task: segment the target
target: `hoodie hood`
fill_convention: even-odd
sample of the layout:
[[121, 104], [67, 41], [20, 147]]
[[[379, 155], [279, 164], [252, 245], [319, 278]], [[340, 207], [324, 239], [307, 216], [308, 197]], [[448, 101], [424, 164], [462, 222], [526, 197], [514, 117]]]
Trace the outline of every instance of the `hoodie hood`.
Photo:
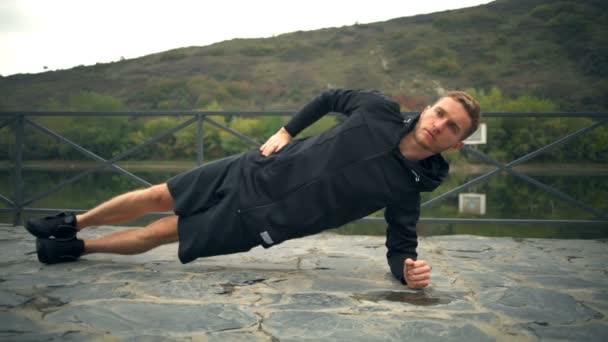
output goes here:
[[433, 191], [444, 181], [448, 174], [449, 170], [449, 163], [445, 160], [441, 154], [437, 154], [423, 160], [418, 163], [418, 169], [422, 174], [420, 178], [422, 183], [421, 186], [425, 188], [421, 191]]

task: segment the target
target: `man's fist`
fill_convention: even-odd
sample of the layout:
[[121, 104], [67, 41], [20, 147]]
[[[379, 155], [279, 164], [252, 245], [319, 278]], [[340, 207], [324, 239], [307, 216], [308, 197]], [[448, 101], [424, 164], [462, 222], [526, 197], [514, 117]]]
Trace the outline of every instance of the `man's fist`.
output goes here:
[[408, 287], [414, 289], [418, 289], [423, 288], [429, 285], [430, 280], [431, 268], [425, 260], [419, 260], [415, 261], [410, 258], [406, 258], [404, 265], [404, 277], [407, 283]]

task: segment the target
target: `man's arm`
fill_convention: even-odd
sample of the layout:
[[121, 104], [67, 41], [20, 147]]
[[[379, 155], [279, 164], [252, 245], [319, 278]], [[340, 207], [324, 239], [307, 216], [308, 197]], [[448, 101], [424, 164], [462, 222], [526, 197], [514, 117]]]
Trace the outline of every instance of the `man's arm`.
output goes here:
[[293, 139], [296, 135], [328, 113], [333, 112], [342, 113], [349, 116], [357, 106], [357, 101], [353, 98], [361, 92], [355, 90], [333, 89], [322, 93], [306, 105], [297, 113], [292, 118], [288, 123], [266, 141], [259, 149], [264, 156], [268, 156], [279, 151]]
[[388, 250], [387, 253], [387, 260], [392, 273], [398, 280], [412, 288], [419, 288], [426, 287], [430, 278], [430, 267], [425, 260], [421, 260], [415, 261], [417, 257], [416, 249], [418, 244], [417, 240], [416, 225], [418, 221], [420, 212], [420, 195], [416, 192], [406, 203], [402, 203], [395, 205], [387, 206], [385, 210], [385, 218], [388, 224], [386, 245]]
[[362, 92], [356, 90], [332, 89], [322, 93], [307, 104], [297, 113], [293, 117], [284, 127], [291, 136], [293, 137], [328, 113], [333, 112], [341, 113], [349, 116], [357, 107], [356, 96]]

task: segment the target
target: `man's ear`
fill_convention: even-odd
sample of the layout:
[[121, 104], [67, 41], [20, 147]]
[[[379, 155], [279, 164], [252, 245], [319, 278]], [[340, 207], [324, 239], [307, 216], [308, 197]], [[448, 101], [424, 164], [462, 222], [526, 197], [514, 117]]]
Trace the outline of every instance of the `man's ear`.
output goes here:
[[452, 149], [457, 150], [462, 149], [460, 148], [464, 147], [464, 143], [461, 141], [458, 142], [451, 146]]

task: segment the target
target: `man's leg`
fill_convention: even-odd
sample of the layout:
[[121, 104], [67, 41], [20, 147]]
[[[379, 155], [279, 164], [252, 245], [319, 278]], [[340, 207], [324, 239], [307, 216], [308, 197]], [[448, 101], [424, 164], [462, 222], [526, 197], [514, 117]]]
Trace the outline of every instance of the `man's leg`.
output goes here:
[[51, 237], [60, 238], [68, 238], [74, 236], [76, 232], [90, 226], [97, 225], [120, 223], [132, 220], [149, 212], [158, 212], [169, 211], [173, 209], [174, 202], [166, 183], [163, 183], [146, 189], [138, 190], [120, 195], [109, 200], [81, 215], [75, 215], [67, 213], [62, 213], [57, 215], [30, 219], [26, 222], [26, 229], [33, 235], [39, 238], [47, 238]]
[[149, 212], [161, 212], [173, 210], [174, 201], [165, 182], [146, 189], [137, 190], [120, 195], [109, 200], [83, 214], [75, 216], [77, 224], [76, 229], [80, 230], [86, 227], [126, 222], [139, 217]]
[[[77, 217], [75, 226], [73, 216], [59, 216], [28, 221], [26, 228], [37, 237], [36, 242], [36, 249], [38, 258], [41, 262], [49, 264], [76, 260], [82, 255], [88, 253], [109, 253], [132, 254], [141, 253], [163, 244], [178, 241], [177, 216], [172, 216], [156, 221], [144, 229], [138, 228], [119, 232], [100, 238], [83, 241], [75, 237], [75, 231], [90, 226], [125, 222], [141, 216], [148, 212], [173, 210], [173, 199], [169, 192], [166, 184], [160, 184], [147, 189], [133, 191], [116, 197]], [[54, 238], [48, 238], [51, 234]]]
[[111, 253], [132, 255], [145, 252], [161, 245], [178, 241], [178, 235], [177, 226], [178, 216], [169, 216], [156, 221], [144, 228], [135, 228], [116, 232], [96, 239], [84, 240], [84, 254], [99, 253]]

